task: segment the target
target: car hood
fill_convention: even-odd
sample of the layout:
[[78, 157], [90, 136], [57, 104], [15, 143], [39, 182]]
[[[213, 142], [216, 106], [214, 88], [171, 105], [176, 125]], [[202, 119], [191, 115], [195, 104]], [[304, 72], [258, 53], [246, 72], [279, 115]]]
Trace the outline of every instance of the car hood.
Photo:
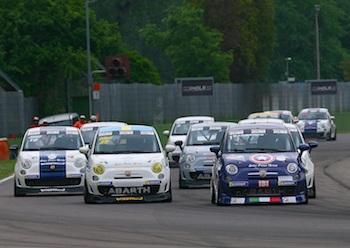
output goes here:
[[183, 150], [184, 153], [189, 154], [191, 153], [197, 155], [201, 155], [206, 156], [215, 157], [215, 155], [214, 153], [210, 151], [210, 147], [214, 146], [212, 145], [206, 145], [202, 146], [185, 146]]
[[291, 163], [299, 163], [298, 152], [287, 152], [285, 153], [247, 153], [223, 154], [223, 159], [225, 160], [225, 164], [233, 163], [239, 167], [256, 168], [273, 168], [284, 167]]
[[115, 154], [91, 155], [89, 158], [89, 164], [101, 164], [105, 166], [106, 167], [114, 167], [118, 166], [129, 167], [145, 167], [150, 166], [150, 167], [155, 163], [159, 162], [160, 163], [164, 166], [166, 165], [166, 161], [165, 157], [163, 153], [155, 153], [149, 154], [145, 153], [139, 154], [132, 153], [130, 154]]

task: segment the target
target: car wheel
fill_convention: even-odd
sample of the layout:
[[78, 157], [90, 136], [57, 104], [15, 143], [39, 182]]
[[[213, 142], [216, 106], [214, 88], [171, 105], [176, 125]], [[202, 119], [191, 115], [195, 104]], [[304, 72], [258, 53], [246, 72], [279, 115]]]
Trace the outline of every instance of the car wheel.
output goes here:
[[166, 202], [172, 202], [172, 192], [171, 185], [170, 185], [168, 193], [169, 193], [169, 197], [165, 200], [163, 201]]
[[215, 196], [216, 200], [215, 198], [217, 206], [222, 206], [225, 205], [220, 202], [220, 197], [222, 193], [221, 191], [219, 181], [217, 184], [217, 188]]
[[186, 186], [184, 182], [181, 178], [181, 170], [179, 170], [179, 188], [181, 189], [185, 189], [189, 187], [187, 186]]
[[334, 137], [331, 139], [335, 141], [337, 137], [337, 133], [335, 129], [334, 133]]
[[14, 178], [14, 196], [17, 197], [25, 196], [26, 194], [22, 192], [21, 193], [20, 187], [19, 189], [16, 185], [16, 178]]
[[216, 204], [216, 196], [215, 191], [212, 180], [211, 182], [210, 190], [211, 196], [211, 202], [212, 204]]
[[326, 140], [328, 141], [332, 140], [332, 134], [331, 129], [330, 131], [327, 135]]
[[315, 177], [313, 180], [313, 187], [310, 189], [308, 189], [308, 197], [311, 198], [316, 198], [316, 186]]
[[90, 194], [87, 188], [87, 185], [85, 180], [84, 189], [84, 201], [86, 204], [90, 204], [94, 203], [93, 196], [94, 195]]

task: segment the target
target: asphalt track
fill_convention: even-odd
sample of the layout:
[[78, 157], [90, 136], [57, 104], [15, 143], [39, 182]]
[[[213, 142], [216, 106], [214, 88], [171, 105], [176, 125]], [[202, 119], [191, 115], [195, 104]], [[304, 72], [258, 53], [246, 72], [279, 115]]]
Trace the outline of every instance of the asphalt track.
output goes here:
[[154, 248], [167, 247], [175, 248], [182, 247], [327, 247], [350, 247], [350, 134], [338, 134], [337, 141], [319, 141], [319, 147], [312, 151], [312, 157], [316, 166], [317, 198], [309, 200], [309, 205], [264, 205], [219, 207], [210, 203], [209, 189], [179, 189], [177, 183], [178, 169], [172, 167], [173, 203], [137, 203], [85, 205], [82, 196], [47, 196], [13, 197], [13, 179], [3, 180], [0, 185], [0, 247], [123, 247], [128, 248], [150, 247]]

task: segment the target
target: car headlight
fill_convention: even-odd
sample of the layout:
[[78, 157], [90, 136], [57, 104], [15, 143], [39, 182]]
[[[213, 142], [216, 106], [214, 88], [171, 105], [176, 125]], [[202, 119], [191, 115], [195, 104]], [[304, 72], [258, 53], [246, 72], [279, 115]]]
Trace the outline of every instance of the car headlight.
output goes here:
[[74, 166], [78, 168], [84, 167], [86, 164], [85, 160], [81, 158], [79, 158], [74, 161]]
[[104, 166], [100, 164], [96, 164], [93, 168], [94, 173], [100, 175], [104, 173], [105, 172], [105, 168]]
[[229, 175], [234, 175], [238, 173], [238, 167], [236, 165], [232, 164], [228, 164], [225, 168], [227, 173], [231, 174]]
[[298, 170], [298, 165], [295, 163], [289, 163], [287, 166], [287, 171], [292, 174], [296, 173]]
[[26, 159], [27, 160], [23, 160], [21, 163], [22, 168], [27, 169], [29, 169], [32, 165], [31, 161]]
[[191, 163], [193, 163], [196, 159], [195, 155], [193, 154], [188, 154], [186, 157], [186, 162]]
[[160, 173], [162, 171], [162, 167], [163, 167], [161, 163], [157, 162], [158, 163], [154, 163], [152, 166], [152, 171], [155, 173]]

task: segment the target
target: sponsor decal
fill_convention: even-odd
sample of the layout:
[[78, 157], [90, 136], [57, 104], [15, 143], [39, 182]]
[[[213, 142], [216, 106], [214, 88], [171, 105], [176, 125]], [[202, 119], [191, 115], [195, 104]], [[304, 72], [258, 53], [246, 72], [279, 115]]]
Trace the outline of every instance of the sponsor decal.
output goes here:
[[45, 189], [40, 189], [40, 192], [64, 192], [67, 190], [64, 188], [61, 189], [57, 188], [49, 188]]
[[149, 194], [151, 193], [151, 189], [149, 186], [146, 186], [142, 187], [120, 187], [110, 188], [108, 192], [108, 194], [114, 195], [112, 194], [124, 195], [141, 194]]
[[98, 182], [98, 185], [113, 185], [113, 183], [111, 182]]
[[294, 181], [278, 181], [278, 186], [295, 186], [297, 183]]
[[145, 183], [143, 184], [148, 185], [152, 185], [157, 184], [157, 185], [161, 184], [162, 181], [160, 180], [148, 180], [143, 182]]
[[255, 154], [251, 156], [250, 155], [249, 160], [252, 161], [253, 163], [260, 164], [269, 164], [275, 160], [275, 157], [273, 155], [269, 154]]
[[83, 175], [84, 174], [67, 174], [67, 178], [81, 178]]
[[234, 182], [229, 182], [229, 187], [248, 187], [249, 184], [248, 181], [232, 181]]
[[143, 197], [117, 197], [116, 199], [117, 203], [119, 201], [142, 201], [143, 199]]
[[294, 196], [290, 196], [288, 197], [282, 197], [282, 202], [285, 203], [296, 203], [297, 201], [296, 202], [296, 197]]
[[48, 151], [40, 151], [39, 155], [40, 177], [41, 178], [45, 179], [50, 178], [61, 179], [65, 179], [66, 177], [66, 151], [54, 151], [56, 152]]
[[245, 202], [245, 198], [241, 197], [240, 198], [232, 197], [231, 196], [230, 203], [231, 204], [244, 204]]
[[28, 179], [35, 179], [39, 178], [39, 175], [26, 175], [25, 178]]
[[258, 187], [261, 188], [269, 188], [270, 184], [269, 185], [269, 180], [258, 180]]
[[248, 168], [276, 168], [279, 166], [276, 164], [250, 164], [249, 163]]

